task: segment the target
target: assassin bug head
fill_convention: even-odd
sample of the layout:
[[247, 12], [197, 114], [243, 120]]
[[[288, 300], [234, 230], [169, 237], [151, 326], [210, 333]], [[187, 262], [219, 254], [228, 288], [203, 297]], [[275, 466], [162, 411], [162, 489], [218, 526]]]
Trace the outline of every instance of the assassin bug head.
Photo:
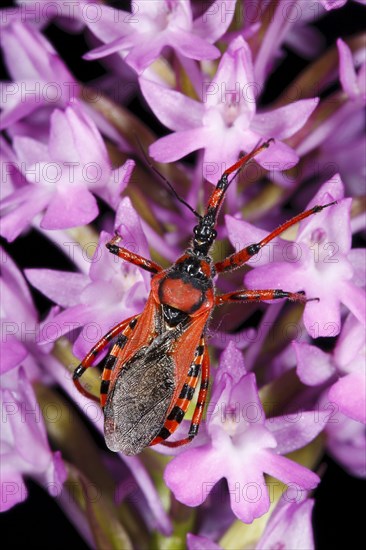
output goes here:
[[[214, 229], [216, 222], [219, 210], [226, 192], [230, 184], [238, 175], [244, 166], [253, 158], [264, 150], [268, 148], [273, 139], [273, 137], [253, 150], [252, 152], [244, 156], [237, 162], [223, 173], [214, 190], [209, 200], [205, 215], [201, 217], [199, 223], [194, 227], [193, 252], [198, 256], [207, 256], [208, 252], [217, 236], [216, 230]], [[233, 177], [229, 181], [229, 175], [234, 173]]]

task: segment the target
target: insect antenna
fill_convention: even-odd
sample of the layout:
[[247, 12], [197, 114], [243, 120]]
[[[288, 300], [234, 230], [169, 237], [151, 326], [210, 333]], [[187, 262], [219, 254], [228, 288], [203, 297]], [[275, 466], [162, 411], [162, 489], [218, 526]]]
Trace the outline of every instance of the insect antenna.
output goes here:
[[159, 176], [161, 180], [165, 183], [170, 193], [180, 202], [184, 205], [199, 219], [203, 218], [194, 208], [181, 197], [179, 196], [174, 187], [170, 182], [152, 163], [146, 153], [138, 136], [136, 135], [135, 137], [145, 161], [152, 171]]

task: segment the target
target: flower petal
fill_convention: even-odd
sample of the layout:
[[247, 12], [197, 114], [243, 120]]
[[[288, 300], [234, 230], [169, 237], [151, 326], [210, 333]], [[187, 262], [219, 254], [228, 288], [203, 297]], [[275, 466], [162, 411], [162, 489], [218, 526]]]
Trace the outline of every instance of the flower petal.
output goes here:
[[208, 538], [201, 536], [194, 535], [188, 532], [187, 537], [187, 546], [188, 550], [221, 550], [221, 547]]
[[298, 490], [307, 490], [314, 489], [320, 481], [319, 476], [310, 470], [285, 457], [271, 453], [270, 451], [263, 451], [260, 457], [258, 460], [264, 472], [292, 487], [298, 486]]
[[87, 183], [91, 177], [86, 170], [89, 165], [96, 164], [100, 172], [110, 172], [110, 166], [105, 145], [101, 136], [96, 126], [93, 121], [85, 112], [77, 102], [73, 102], [72, 106], [68, 107], [65, 111], [55, 110], [51, 117], [51, 123], [49, 145], [49, 149], [52, 160], [62, 161], [69, 163], [76, 162], [76, 168], [83, 168], [83, 178]]
[[[27, 168], [32, 176], [32, 171], [28, 169], [34, 165], [38, 162], [44, 161], [49, 159], [49, 155], [48, 148], [45, 144], [29, 137], [23, 136], [15, 136], [13, 142], [13, 147], [16, 154], [19, 160], [27, 165]], [[34, 180], [27, 177], [30, 181]], [[26, 171], [25, 175], [28, 176], [27, 171]]]
[[133, 47], [125, 58], [125, 62], [129, 65], [139, 74], [140, 74], [158, 58], [165, 44], [165, 38], [167, 33], [162, 32], [153, 37], [143, 38], [141, 42], [139, 42]]
[[271, 111], [256, 114], [253, 119], [251, 126], [252, 130], [263, 136], [272, 136], [280, 140], [287, 138], [293, 135], [304, 125], [311, 114], [317, 106], [319, 102], [319, 98], [313, 98], [297, 101], [292, 103]]
[[222, 4], [222, 0], [214, 0], [209, 6], [205, 12], [193, 22], [193, 29], [195, 34], [210, 41], [211, 43], [215, 43], [227, 30], [230, 25], [234, 15], [236, 0], [226, 0], [225, 4]]
[[139, 81], [143, 95], [154, 113], [164, 125], [173, 130], [180, 131], [201, 126], [204, 109], [202, 104], [174, 90], [162, 86], [141, 76]]
[[0, 228], [1, 235], [10, 242], [16, 239], [29, 225], [37, 214], [43, 211], [49, 202], [49, 191], [41, 188], [35, 189], [30, 186], [26, 188], [21, 188], [14, 192], [13, 194], [6, 198], [7, 203], [11, 203], [12, 199], [16, 204], [17, 200], [17, 196], [21, 195], [22, 202], [8, 213], [5, 213], [1, 221]]
[[48, 319], [42, 323], [39, 329], [39, 343], [40, 345], [53, 342], [62, 336], [79, 329], [87, 323], [93, 318], [93, 310], [82, 304], [71, 307], [55, 316], [51, 319]]
[[338, 404], [340, 412], [341, 412], [350, 418], [359, 422], [366, 424], [366, 381], [365, 372], [356, 373], [352, 373], [341, 378], [331, 387], [328, 394], [330, 400]]
[[[327, 437], [327, 444], [329, 452], [353, 475], [364, 479], [366, 475], [366, 438], [365, 427], [363, 423], [354, 420], [340, 413], [329, 422], [326, 429]], [[335, 412], [334, 404], [332, 405], [331, 412]]]
[[[166, 467], [164, 475], [164, 480], [177, 499], [188, 506], [198, 506], [204, 501], [218, 480], [222, 478], [227, 470], [226, 465], [221, 452], [218, 451], [205, 445], [201, 447], [186, 451], [173, 459]], [[196, 467], [192, 470], [192, 464]], [[191, 480], [187, 484], [187, 479]]]
[[0, 491], [0, 512], [5, 512], [17, 504], [27, 499], [28, 491], [22, 477], [11, 464], [7, 464], [7, 462], [11, 462], [4, 457], [2, 457], [2, 465]]
[[281, 455], [289, 453], [305, 446], [317, 436], [326, 426], [326, 418], [329, 417], [329, 413], [325, 411], [321, 419], [319, 411], [311, 411], [301, 412], [268, 419], [265, 424], [266, 428], [275, 436], [277, 443], [276, 451]]
[[[299, 155], [289, 146], [281, 141], [275, 140], [268, 149], [262, 152], [256, 157], [256, 161], [264, 168], [269, 171], [287, 170], [291, 168], [299, 162]], [[261, 138], [270, 138], [272, 135], [267, 135], [263, 136], [258, 134], [258, 140]]]
[[52, 198], [41, 221], [41, 227], [45, 229], [61, 229], [79, 226], [87, 224], [97, 217], [98, 213], [98, 208], [96, 200], [92, 194], [84, 187], [80, 185], [75, 185], [59, 189]]
[[82, 290], [86, 287], [89, 282], [89, 278], [84, 274], [45, 269], [26, 269], [25, 274], [30, 283], [52, 301], [63, 307], [71, 307], [80, 303], [80, 297]]
[[183, 55], [189, 58], [199, 60], [203, 59], [208, 60], [217, 59], [220, 55], [220, 51], [206, 40], [197, 36], [191, 35], [193, 34], [182, 29], [174, 28], [175, 29], [169, 32], [169, 44], [179, 51]]
[[149, 151], [150, 155], [156, 160], [163, 162], [171, 162], [180, 159], [194, 151], [205, 147], [209, 140], [209, 132], [203, 128], [194, 128], [194, 129], [173, 133], [158, 140], [150, 146]]
[[314, 505], [314, 499], [307, 499], [302, 502], [298, 502], [298, 498], [294, 503], [282, 497], [271, 516], [259, 541], [256, 546], [256, 550], [265, 550], [279, 548], [289, 548], [292, 550], [314, 550], [314, 540], [312, 528], [312, 512]]
[[[14, 337], [7, 336], [6, 332], [7, 328], [7, 323], [8, 322], [4, 321], [5, 326], [1, 326], [2, 334], [2, 339], [0, 343], [0, 351], [1, 361], [0, 370], [1, 374], [5, 374], [8, 371], [18, 366], [25, 358], [28, 354], [27, 349]], [[12, 328], [10, 325], [8, 328]]]
[[293, 345], [297, 359], [297, 373], [301, 381], [305, 384], [310, 386], [314, 386], [322, 384], [330, 378], [335, 372], [335, 368], [332, 362], [331, 356], [315, 346], [310, 345], [306, 343], [300, 343], [294, 342]]
[[365, 285], [366, 273], [366, 249], [359, 249], [355, 248], [350, 250], [347, 257], [353, 267], [354, 273], [352, 280], [355, 285], [360, 287]]
[[46, 101], [36, 95], [27, 95], [24, 97], [23, 89], [33, 89], [44, 84], [37, 81], [22, 81], [22, 82], [0, 83], [2, 109], [0, 123], [0, 131], [8, 128], [14, 124], [19, 120], [27, 116], [44, 104], [46, 104]]
[[360, 92], [352, 54], [351, 50], [343, 40], [339, 38], [337, 41], [337, 44], [339, 56], [339, 67], [340, 79], [342, 86], [344, 90], [348, 95], [352, 99], [356, 99]]
[[366, 323], [366, 295], [364, 289], [357, 287], [351, 283], [347, 281], [343, 281], [342, 286], [340, 286], [339, 291], [340, 298], [342, 302], [354, 315], [364, 326]]

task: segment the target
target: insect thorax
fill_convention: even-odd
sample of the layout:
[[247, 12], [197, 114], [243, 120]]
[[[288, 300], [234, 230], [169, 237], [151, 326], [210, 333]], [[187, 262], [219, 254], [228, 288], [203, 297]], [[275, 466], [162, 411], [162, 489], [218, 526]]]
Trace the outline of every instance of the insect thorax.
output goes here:
[[163, 274], [158, 276], [157, 285], [157, 297], [159, 302], [163, 308], [164, 317], [170, 326], [176, 326], [176, 324], [184, 320], [184, 315], [188, 316], [194, 314], [200, 310], [203, 306], [207, 307], [207, 301], [211, 299], [209, 296], [212, 292], [211, 259], [200, 259], [191, 251], [187, 251], [170, 269], [166, 270]]

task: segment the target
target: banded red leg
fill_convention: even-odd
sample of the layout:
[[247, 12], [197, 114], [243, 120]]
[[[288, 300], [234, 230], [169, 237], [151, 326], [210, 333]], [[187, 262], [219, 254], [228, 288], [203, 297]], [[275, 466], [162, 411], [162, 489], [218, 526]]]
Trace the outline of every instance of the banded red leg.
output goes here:
[[120, 235], [116, 235], [105, 245], [111, 253], [128, 262], [138, 266], [145, 270], [155, 274], [161, 272], [163, 268], [156, 263], [141, 256], [130, 251], [125, 248], [119, 247], [118, 244], [121, 240]]
[[[169, 446], [178, 446], [184, 444], [179, 442], [166, 442], [165, 440], [173, 434], [183, 419], [190, 403], [194, 395], [198, 380], [199, 373], [200, 373], [202, 367], [201, 384], [202, 389], [203, 377], [203, 366], [207, 353], [207, 349], [203, 338], [202, 337], [195, 353], [195, 358], [190, 367], [184, 384], [177, 400], [166, 420], [163, 427], [157, 436], [149, 445], [154, 445], [160, 443]], [[187, 441], [183, 440], [181, 441], [188, 442], [193, 438], [189, 437]], [[206, 389], [208, 385], [208, 376], [207, 380]], [[201, 390], [200, 388], [199, 400], [201, 394]], [[197, 409], [198, 402], [195, 408]]]
[[[110, 342], [113, 339], [124, 331], [132, 331], [137, 322], [138, 316], [133, 316], [115, 326], [104, 336], [96, 344], [76, 368], [73, 374], [73, 381], [75, 386], [81, 394], [99, 403], [99, 398], [98, 398], [86, 390], [81, 384], [79, 380], [87, 368], [93, 366], [98, 355]], [[126, 342], [128, 337], [123, 334], [123, 335]]]
[[208, 392], [210, 367], [208, 351], [205, 345], [205, 347], [201, 370], [201, 378], [200, 389], [195, 409], [188, 434], [188, 437], [177, 441], [166, 441], [160, 442], [165, 446], [173, 448], [185, 445], [192, 441], [193, 438], [197, 435], [202, 418], [207, 397]]
[[242, 302], [246, 303], [251, 302], [256, 302], [270, 300], [283, 299], [285, 298], [291, 301], [295, 301], [305, 303], [309, 301], [318, 300], [318, 298], [307, 299], [303, 291], [295, 292], [289, 292], [278, 289], [254, 290], [246, 290], [242, 290], [236, 291], [221, 295], [215, 296], [215, 302], [217, 306], [230, 302]]
[[[211, 195], [207, 205], [205, 216], [213, 217], [215, 219], [225, 194], [232, 180], [235, 179], [244, 166], [250, 162], [254, 157], [268, 148], [273, 139], [271, 137], [268, 141], [257, 147], [252, 151], [238, 160], [235, 164], [228, 168], [222, 175]], [[229, 181], [229, 175], [235, 172], [235, 174]]]
[[254, 243], [239, 251], [229, 256], [224, 260], [215, 264], [215, 268], [218, 274], [219, 273], [235, 269], [246, 263], [249, 259], [258, 254], [260, 250], [272, 240], [278, 236], [290, 227], [310, 216], [321, 211], [326, 208], [337, 203], [335, 201], [325, 205], [317, 205], [310, 209], [299, 214], [281, 225], [258, 243]]
[[303, 291], [295, 292], [289, 292], [278, 289], [246, 290], [245, 289], [221, 295], [217, 295], [215, 298], [215, 304], [218, 306], [227, 303], [246, 303], [280, 299], [286, 299], [290, 301], [304, 303], [309, 301], [320, 300], [317, 298], [312, 298], [308, 299]]

